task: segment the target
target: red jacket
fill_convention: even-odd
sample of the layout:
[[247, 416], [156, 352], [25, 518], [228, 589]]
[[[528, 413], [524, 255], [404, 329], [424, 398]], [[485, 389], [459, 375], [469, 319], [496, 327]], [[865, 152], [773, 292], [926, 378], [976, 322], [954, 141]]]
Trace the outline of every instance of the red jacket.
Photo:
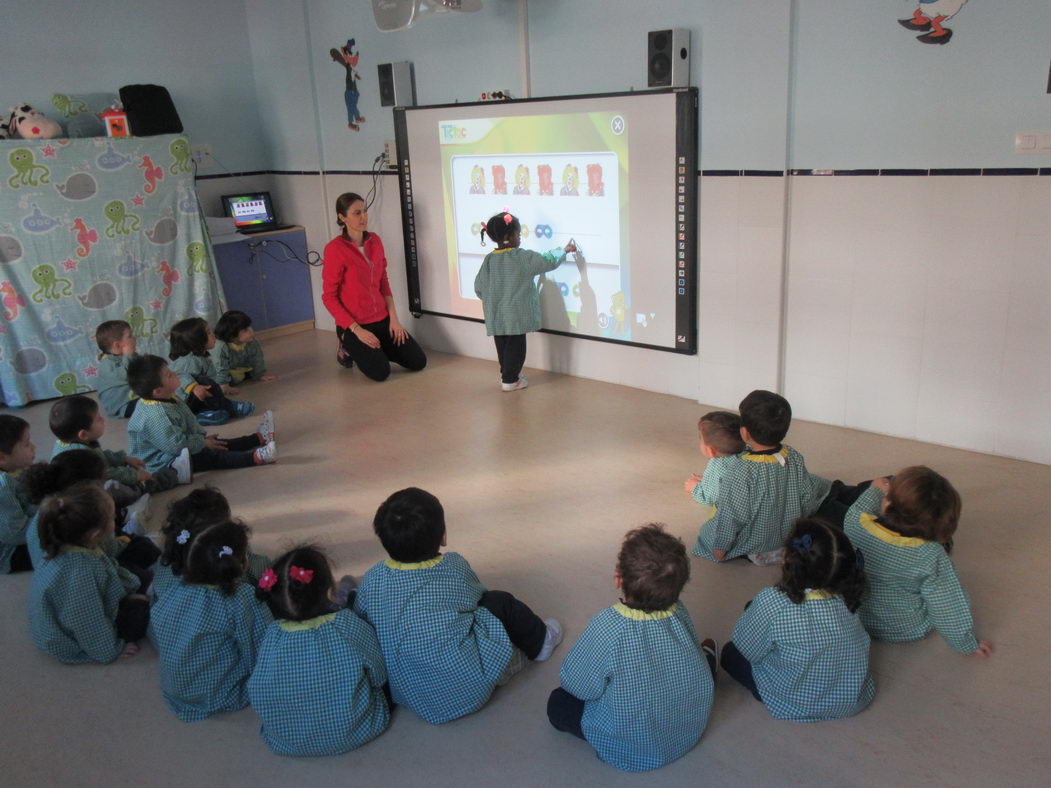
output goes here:
[[364, 251], [342, 235], [329, 242], [324, 249], [322, 301], [340, 328], [347, 328], [353, 323], [368, 324], [380, 321], [388, 315], [385, 297], [392, 295], [387, 275], [387, 263], [383, 246], [379, 236], [368, 232], [364, 245]]

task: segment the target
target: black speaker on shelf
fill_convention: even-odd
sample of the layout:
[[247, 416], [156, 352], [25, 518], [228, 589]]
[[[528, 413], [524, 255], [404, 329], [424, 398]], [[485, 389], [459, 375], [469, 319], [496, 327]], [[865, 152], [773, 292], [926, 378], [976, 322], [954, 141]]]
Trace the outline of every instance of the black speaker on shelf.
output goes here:
[[378, 64], [379, 92], [381, 106], [416, 106], [416, 91], [413, 62], [409, 61], [401, 61], [393, 63]]
[[690, 80], [690, 33], [688, 29], [675, 28], [663, 30], [649, 31], [648, 37], [647, 78], [649, 87], [688, 87]]

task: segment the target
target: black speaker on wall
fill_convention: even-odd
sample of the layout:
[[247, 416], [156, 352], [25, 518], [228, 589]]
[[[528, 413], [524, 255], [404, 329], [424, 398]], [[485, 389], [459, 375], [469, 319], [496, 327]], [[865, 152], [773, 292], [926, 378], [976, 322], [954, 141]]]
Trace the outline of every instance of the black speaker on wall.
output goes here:
[[409, 61], [401, 61], [393, 63], [378, 64], [379, 92], [381, 106], [416, 106], [416, 91], [413, 62]]
[[688, 87], [690, 82], [690, 30], [677, 28], [648, 32], [647, 78], [649, 87]]

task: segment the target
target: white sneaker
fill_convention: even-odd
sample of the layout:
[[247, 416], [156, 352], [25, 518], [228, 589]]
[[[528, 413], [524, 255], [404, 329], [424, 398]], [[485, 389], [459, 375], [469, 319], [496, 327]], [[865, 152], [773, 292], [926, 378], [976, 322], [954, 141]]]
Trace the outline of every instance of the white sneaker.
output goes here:
[[528, 386], [528, 382], [524, 377], [520, 377], [514, 384], [501, 383], [501, 387], [502, 391], [507, 392], [515, 391], [523, 389]]
[[126, 515], [125, 522], [122, 528], [124, 533], [132, 536], [143, 535], [146, 531], [145, 525], [151, 513], [150, 500], [150, 494], [146, 493], [141, 496], [134, 502], [126, 508]]
[[548, 660], [551, 656], [554, 650], [563, 641], [563, 631], [560, 622], [552, 618], [543, 620], [547, 628], [544, 642], [542, 648], [538, 654], [534, 659], [535, 662], [542, 662]]
[[184, 448], [172, 463], [170, 467], [177, 472], [177, 484], [190, 484], [192, 481], [192, 469], [190, 455], [188, 448]]
[[277, 458], [277, 446], [276, 441], [273, 441], [255, 450], [255, 458], [259, 460], [262, 464], [271, 464], [276, 462]]
[[264, 414], [257, 431], [263, 436], [267, 443], [273, 442], [276, 436], [275, 423], [272, 410], [268, 409]]

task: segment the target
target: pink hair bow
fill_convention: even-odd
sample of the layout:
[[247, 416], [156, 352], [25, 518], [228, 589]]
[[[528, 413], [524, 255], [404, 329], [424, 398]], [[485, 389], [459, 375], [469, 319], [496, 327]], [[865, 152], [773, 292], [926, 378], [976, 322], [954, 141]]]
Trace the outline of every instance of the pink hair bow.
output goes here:
[[289, 575], [290, 578], [302, 584], [309, 584], [312, 580], [314, 572], [311, 570], [294, 566], [290, 566]]
[[277, 582], [277, 576], [271, 568], [267, 568], [259, 579], [258, 586], [263, 590], [269, 592]]

